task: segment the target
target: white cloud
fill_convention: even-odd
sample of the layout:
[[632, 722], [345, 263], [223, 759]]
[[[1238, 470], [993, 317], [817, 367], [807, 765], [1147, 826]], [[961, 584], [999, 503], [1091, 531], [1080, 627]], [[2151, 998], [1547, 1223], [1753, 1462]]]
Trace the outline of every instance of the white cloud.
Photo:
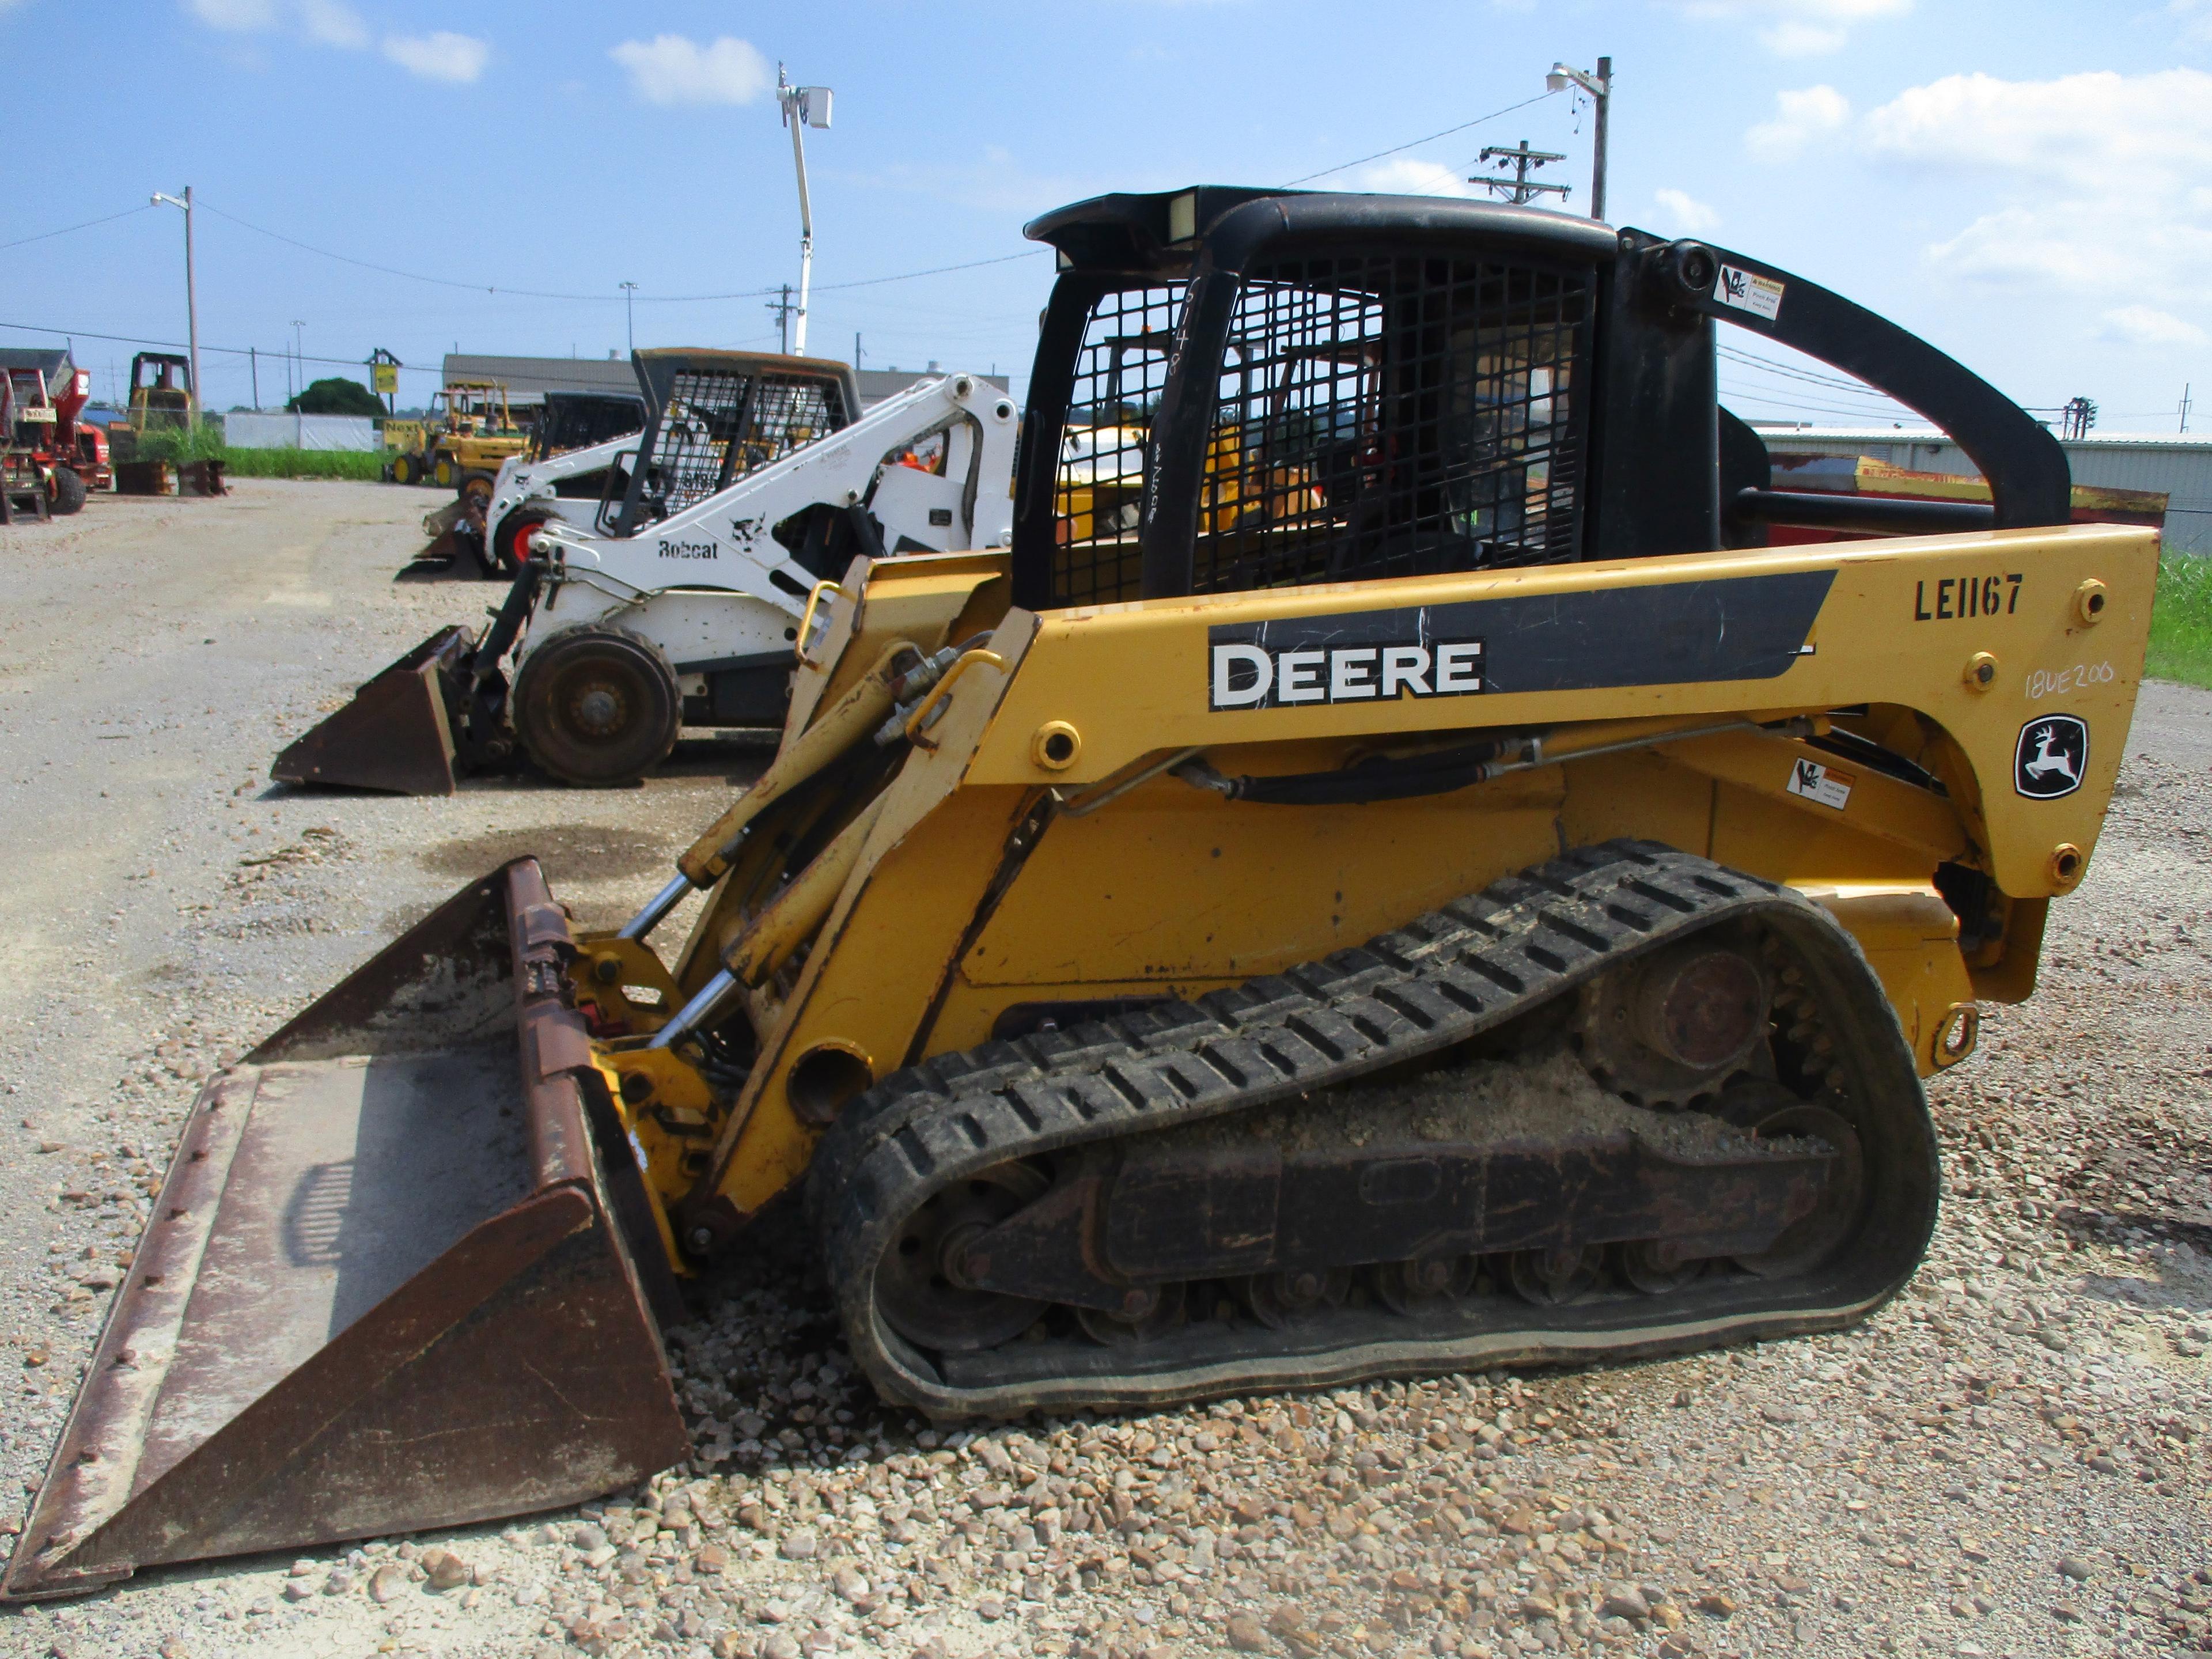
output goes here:
[[1493, 200], [1489, 192], [1480, 190], [1453, 167], [1405, 156], [1368, 165], [1351, 173], [1346, 185], [1352, 190], [1385, 194], [1422, 195]]
[[[368, 50], [374, 38], [368, 22], [345, 0], [183, 0], [186, 10], [208, 26], [232, 33], [261, 33], [289, 27], [314, 44], [349, 51]], [[380, 48], [384, 57], [415, 75], [432, 81], [470, 84], [480, 77], [490, 53], [488, 41], [443, 30], [419, 36], [386, 35]], [[0, 0], [0, 9], [13, 1]]]
[[2064, 328], [2111, 344], [2169, 350], [2212, 344], [2212, 311], [2201, 277], [2212, 256], [2212, 75], [2179, 68], [2132, 76], [2103, 70], [2039, 82], [2009, 82], [1984, 74], [1949, 76], [1908, 90], [1864, 116], [1855, 134], [1864, 152], [1909, 169], [1913, 192], [1922, 202], [1964, 201], [1976, 204], [1970, 222], [1923, 250], [1929, 269], [1944, 278], [2017, 292]]
[[1710, 234], [1721, 222], [1720, 214], [1709, 204], [1698, 201], [1680, 189], [1661, 188], [1653, 193], [1660, 227], [1680, 235], [1695, 236]]
[[1849, 39], [1844, 28], [1796, 19], [1786, 19], [1760, 32], [1761, 42], [1778, 56], [1793, 58], [1827, 55], [1840, 50]]
[[275, 27], [279, 19], [276, 0], [186, 0], [187, 9], [202, 21], [214, 27], [233, 32], [255, 32]]
[[1801, 57], [1827, 54], [1841, 49], [1848, 41], [1850, 30], [1856, 25], [1902, 16], [1912, 10], [1914, 0], [1685, 0], [1680, 9], [1692, 18], [1734, 23], [1751, 22], [1756, 27], [1760, 42], [1778, 57]]
[[2120, 343], [2150, 347], [2204, 346], [2211, 338], [2203, 329], [2153, 307], [2133, 305], [2105, 312], [2101, 319], [2100, 337]]
[[369, 30], [359, 15], [340, 0], [299, 0], [301, 25], [309, 37], [320, 43], [348, 50], [362, 50], [369, 44]]
[[649, 41], [626, 40], [612, 49], [610, 55], [629, 71], [635, 90], [650, 102], [661, 105], [695, 104], [749, 104], [775, 84], [768, 60], [746, 40], [726, 35], [703, 46], [684, 36], [664, 33]]
[[390, 36], [383, 42], [382, 52], [386, 58], [422, 78], [455, 83], [471, 83], [478, 78], [489, 58], [489, 43], [480, 39], [440, 30], [421, 37]]
[[2047, 82], [2008, 82], [1984, 74], [1951, 76], [1905, 92], [1866, 117], [1866, 137], [1875, 153], [1912, 162], [2037, 175], [2092, 193], [2135, 190], [2159, 197], [2199, 185], [2212, 173], [2212, 75], [2185, 68], [2132, 76], [2109, 71], [2084, 73]]
[[1747, 148], [1755, 159], [1770, 163], [1794, 160], [1813, 140], [1838, 132], [1850, 121], [1849, 100], [1832, 86], [1817, 85], [1804, 88], [1777, 93], [1775, 119], [1751, 127], [1745, 137]]

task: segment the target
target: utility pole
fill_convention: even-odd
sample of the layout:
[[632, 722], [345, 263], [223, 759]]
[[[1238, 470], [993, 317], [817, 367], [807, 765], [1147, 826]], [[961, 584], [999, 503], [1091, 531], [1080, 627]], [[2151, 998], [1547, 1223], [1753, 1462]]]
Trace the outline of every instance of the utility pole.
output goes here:
[[156, 191], [151, 196], [151, 204], [167, 204], [181, 209], [185, 216], [185, 272], [187, 287], [188, 335], [191, 388], [189, 418], [192, 424], [197, 425], [202, 394], [199, 362], [198, 353], [196, 289], [194, 267], [193, 194], [191, 185], [185, 185], [179, 198]]
[[1510, 169], [1515, 175], [1511, 179], [1473, 175], [1469, 179], [1517, 204], [1525, 204], [1546, 194], [1558, 194], [1564, 201], [1571, 193], [1569, 186], [1534, 182], [1529, 178], [1532, 171], [1547, 163], [1565, 160], [1563, 154], [1533, 151], [1524, 137], [1516, 148], [1484, 147], [1478, 158], [1480, 164], [1494, 163], [1501, 172]]
[[304, 320], [293, 319], [291, 325], [295, 331], [295, 357], [297, 367], [298, 389], [295, 397], [304, 395], [307, 384], [305, 376], [303, 342], [301, 332], [304, 328]]
[[781, 286], [781, 299], [767, 301], [765, 307], [776, 318], [781, 335], [781, 349], [786, 355], [791, 355], [790, 320], [795, 308], [791, 301], [791, 286], [787, 283]]
[[2069, 440], [2085, 439], [2095, 422], [2099, 411], [2096, 404], [2085, 396], [2075, 396], [2062, 408], [2062, 437]]
[[[827, 131], [831, 125], [832, 90], [825, 87], [793, 87], [788, 82], [782, 64], [779, 64], [777, 94], [783, 120], [792, 135], [802, 226], [799, 289], [796, 310], [795, 352], [805, 355], [812, 251], [811, 210], [802, 132], [807, 125]], [[787, 355], [795, 349], [793, 343], [786, 343]]]
[[633, 304], [634, 295], [638, 285], [635, 282], [624, 281], [617, 285], [625, 292], [626, 319], [629, 348], [631, 353], [635, 354], [634, 315]]
[[2185, 383], [2179, 406], [2179, 433], [2185, 434], [2188, 432], [2188, 421], [2191, 409], [2191, 388], [2189, 384]]
[[854, 347], [853, 366], [856, 374], [860, 370], [862, 360], [862, 336], [860, 331], [856, 331], [854, 337]]
[[249, 347], [250, 372], [252, 378], [252, 392], [253, 406], [257, 412], [260, 410], [258, 390], [258, 348]]
[[1574, 69], [1562, 62], [1556, 62], [1547, 77], [1547, 88], [1554, 93], [1573, 85], [1592, 99], [1595, 107], [1593, 175], [1590, 217], [1601, 221], [1605, 218], [1610, 95], [1613, 78], [1611, 58], [1600, 57], [1595, 75]]

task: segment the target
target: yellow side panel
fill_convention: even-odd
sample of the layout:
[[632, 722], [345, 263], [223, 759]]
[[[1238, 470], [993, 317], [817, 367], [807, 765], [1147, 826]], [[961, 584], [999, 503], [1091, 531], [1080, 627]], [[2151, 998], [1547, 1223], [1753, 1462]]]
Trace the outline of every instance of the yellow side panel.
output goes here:
[[969, 988], [1024, 987], [1000, 1002], [1035, 1000], [1035, 987], [1051, 986], [1073, 997], [1116, 994], [1075, 988], [1137, 986], [1153, 994], [1243, 981], [1355, 945], [1505, 873], [1557, 854], [1555, 775], [1534, 787], [1508, 780], [1454, 796], [1359, 806], [1287, 807], [1228, 801], [1169, 779], [1147, 785], [1091, 817], [1056, 821], [963, 962], [962, 977]]

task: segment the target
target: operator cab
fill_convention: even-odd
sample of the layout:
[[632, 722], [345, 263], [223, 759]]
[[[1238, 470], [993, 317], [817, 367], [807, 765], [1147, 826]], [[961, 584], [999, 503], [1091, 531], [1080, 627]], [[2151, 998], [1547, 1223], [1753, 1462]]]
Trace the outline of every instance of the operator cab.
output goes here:
[[1815, 509], [1771, 486], [1763, 444], [1717, 402], [1714, 324], [1725, 319], [1860, 376], [1948, 430], [1992, 482], [1993, 507], [1892, 501], [1875, 507], [1887, 532], [2066, 523], [2069, 475], [2056, 441], [1995, 390], [1922, 341], [1815, 285], [1731, 252], [1535, 208], [1447, 199], [1202, 186], [1170, 194], [1105, 196], [1046, 215], [1025, 231], [1058, 251], [1060, 273], [1043, 320], [1017, 482], [1013, 596], [1030, 609], [1710, 550], [1762, 541], [1765, 525]]

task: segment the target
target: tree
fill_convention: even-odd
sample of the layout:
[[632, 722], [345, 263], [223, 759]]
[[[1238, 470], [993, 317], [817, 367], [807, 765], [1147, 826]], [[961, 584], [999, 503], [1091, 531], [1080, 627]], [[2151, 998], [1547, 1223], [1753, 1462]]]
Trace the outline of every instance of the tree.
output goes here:
[[381, 402], [361, 382], [347, 378], [333, 377], [314, 380], [286, 406], [290, 412], [311, 415], [332, 415], [381, 417], [386, 413]]

